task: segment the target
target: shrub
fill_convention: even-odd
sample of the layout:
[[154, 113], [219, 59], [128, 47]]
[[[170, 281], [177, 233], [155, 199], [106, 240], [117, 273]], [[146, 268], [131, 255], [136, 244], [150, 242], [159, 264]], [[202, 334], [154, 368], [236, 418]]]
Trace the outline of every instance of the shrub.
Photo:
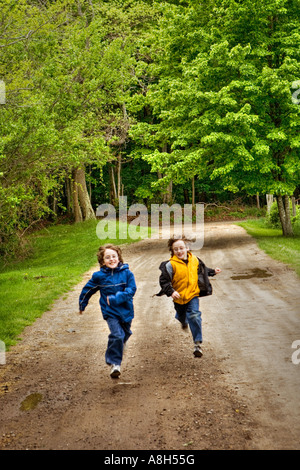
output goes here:
[[[281, 226], [278, 209], [277, 202], [274, 202], [271, 207], [270, 212], [268, 213], [266, 218], [268, 226], [272, 228], [281, 228]], [[290, 207], [291, 219], [293, 227], [294, 226], [298, 226], [300, 222], [300, 209], [297, 205], [296, 210], [296, 216], [292, 216], [292, 207]]]

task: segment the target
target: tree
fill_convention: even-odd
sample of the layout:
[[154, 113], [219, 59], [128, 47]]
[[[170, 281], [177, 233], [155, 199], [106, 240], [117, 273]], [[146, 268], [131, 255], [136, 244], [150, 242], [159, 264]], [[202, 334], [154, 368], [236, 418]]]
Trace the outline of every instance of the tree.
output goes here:
[[24, 1], [17, 2], [7, 1], [1, 1], [0, 18], [0, 75], [6, 86], [6, 102], [0, 105], [1, 136], [0, 161], [0, 226], [1, 254], [10, 252], [19, 240], [19, 236], [30, 226], [42, 218], [45, 214], [49, 213], [47, 198], [56, 185], [58, 173], [55, 169], [54, 159], [47, 164], [45, 157], [46, 153], [45, 148], [54, 150], [57, 140], [57, 134], [45, 111], [45, 107], [34, 85], [34, 81], [37, 77], [39, 71], [33, 67], [35, 60], [32, 46], [38, 49], [36, 39], [40, 32], [47, 37], [51, 28], [49, 24], [53, 19], [51, 13], [49, 16], [41, 15], [39, 9], [33, 4], [28, 4]]
[[85, 168], [92, 166], [100, 169], [109, 161], [114, 162], [116, 149], [119, 157], [126, 142], [130, 118], [124, 114], [126, 103], [136, 84], [135, 68], [138, 43], [144, 24], [152, 22], [153, 12], [151, 2], [123, 0], [112, 0], [108, 2], [59, 0], [55, 1], [2, 0], [0, 16], [0, 78], [6, 83], [7, 101], [0, 109], [1, 130], [0, 191], [0, 206], [2, 210], [0, 225], [0, 239], [5, 244], [16, 233], [16, 238], [36, 222], [50, 215], [56, 215], [57, 208], [71, 210], [76, 221], [95, 216], [86, 185]]
[[269, 0], [263, 3], [251, 1], [220, 0], [203, 4], [192, 0], [185, 6], [171, 5], [163, 17], [155, 53], [157, 80], [149, 89], [146, 101], [152, 108], [157, 120], [154, 124], [146, 124], [148, 138], [152, 141], [162, 135], [169, 141], [172, 152], [168, 154], [155, 149], [144, 157], [150, 162], [154, 171], [165, 170], [168, 179], [178, 182], [189, 180], [196, 174], [200, 178], [209, 176], [224, 188], [234, 192], [244, 189], [248, 194], [271, 193], [277, 196], [284, 235], [292, 235], [286, 196], [292, 195], [299, 180], [299, 139], [300, 109], [293, 101], [291, 95], [291, 85], [300, 76], [298, 0]]

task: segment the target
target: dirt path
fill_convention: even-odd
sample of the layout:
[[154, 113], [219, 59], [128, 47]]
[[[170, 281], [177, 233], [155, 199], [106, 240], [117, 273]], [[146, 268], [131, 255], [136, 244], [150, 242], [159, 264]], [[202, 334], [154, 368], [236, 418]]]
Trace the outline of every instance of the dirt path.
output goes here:
[[136, 276], [138, 290], [135, 299], [135, 315], [132, 334], [119, 381], [110, 379], [108, 367], [104, 363], [108, 329], [99, 312], [98, 295], [93, 297], [84, 316], [77, 315], [78, 294], [94, 270], [85, 275], [83, 281], [24, 332], [21, 342], [7, 353], [7, 364], [0, 367], [0, 449], [65, 449], [146, 450], [251, 449], [300, 449], [300, 408], [299, 404], [300, 366], [292, 363], [292, 342], [300, 339], [300, 281], [291, 270], [266, 256], [242, 228], [228, 223], [210, 223], [205, 226], [205, 246], [197, 254], [211, 267], [220, 266], [224, 272], [213, 279], [214, 295], [201, 301], [204, 339], [202, 359], [194, 358], [190, 333], [182, 331], [175, 319], [171, 299], [151, 297], [158, 289], [158, 264], [168, 257], [165, 240], [146, 240], [124, 248], [124, 258]]

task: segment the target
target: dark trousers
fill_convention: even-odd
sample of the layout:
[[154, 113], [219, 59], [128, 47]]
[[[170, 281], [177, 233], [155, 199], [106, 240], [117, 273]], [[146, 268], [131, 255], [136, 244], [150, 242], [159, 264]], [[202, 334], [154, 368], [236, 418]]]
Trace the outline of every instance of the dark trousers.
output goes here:
[[174, 306], [176, 311], [175, 318], [180, 321], [183, 325], [188, 324], [190, 328], [193, 338], [194, 342], [198, 342], [198, 341], [202, 343], [202, 323], [201, 312], [199, 309], [199, 297], [194, 297], [192, 300], [185, 304], [181, 304], [174, 302]]
[[114, 365], [121, 365], [122, 360], [123, 356], [123, 352], [124, 344], [132, 334], [131, 329], [131, 322], [123, 322], [116, 318], [108, 317], [106, 320], [110, 330], [110, 333], [108, 337], [108, 342], [107, 349], [105, 355], [105, 359], [107, 364]]

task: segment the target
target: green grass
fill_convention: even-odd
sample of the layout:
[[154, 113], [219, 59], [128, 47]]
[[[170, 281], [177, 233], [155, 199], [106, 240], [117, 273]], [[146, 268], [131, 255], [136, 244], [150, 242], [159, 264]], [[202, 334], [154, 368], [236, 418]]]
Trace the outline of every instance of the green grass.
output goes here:
[[0, 293], [1, 297], [0, 316], [0, 340], [4, 342], [7, 350], [15, 343], [25, 327], [31, 324], [46, 311], [50, 308], [54, 300], [66, 292], [73, 286], [80, 281], [82, 274], [98, 263], [96, 255], [99, 245], [111, 242], [115, 244], [124, 244], [130, 240], [99, 240], [96, 235], [96, 229], [97, 221], [88, 221], [79, 224], [69, 225], [60, 225], [52, 226], [37, 232], [29, 237], [29, 241], [32, 246], [32, 254], [25, 260], [11, 263], [0, 267]]
[[265, 219], [258, 219], [256, 220], [250, 220], [238, 223], [238, 225], [244, 227], [247, 232], [256, 239], [259, 247], [266, 252], [269, 256], [286, 264], [296, 271], [297, 275], [300, 276], [300, 235], [298, 226], [295, 230], [295, 237], [282, 237], [282, 229], [276, 229], [268, 227]]
[[[0, 316], [0, 340], [4, 342], [7, 349], [17, 341], [24, 328], [32, 323], [52, 306], [53, 301], [68, 291], [81, 280], [82, 274], [97, 264], [96, 254], [99, 246], [110, 241], [116, 244], [122, 244], [130, 242], [130, 240], [99, 240], [96, 235], [96, 221], [90, 221], [79, 224], [52, 226], [37, 232], [28, 238], [32, 246], [32, 254], [25, 260], [12, 263], [0, 267], [0, 293], [1, 297]], [[251, 235], [257, 239], [259, 247], [272, 257], [289, 265], [300, 275], [300, 233], [292, 238], [286, 238], [281, 235], [281, 230], [268, 228], [264, 218], [245, 221], [239, 223]]]

